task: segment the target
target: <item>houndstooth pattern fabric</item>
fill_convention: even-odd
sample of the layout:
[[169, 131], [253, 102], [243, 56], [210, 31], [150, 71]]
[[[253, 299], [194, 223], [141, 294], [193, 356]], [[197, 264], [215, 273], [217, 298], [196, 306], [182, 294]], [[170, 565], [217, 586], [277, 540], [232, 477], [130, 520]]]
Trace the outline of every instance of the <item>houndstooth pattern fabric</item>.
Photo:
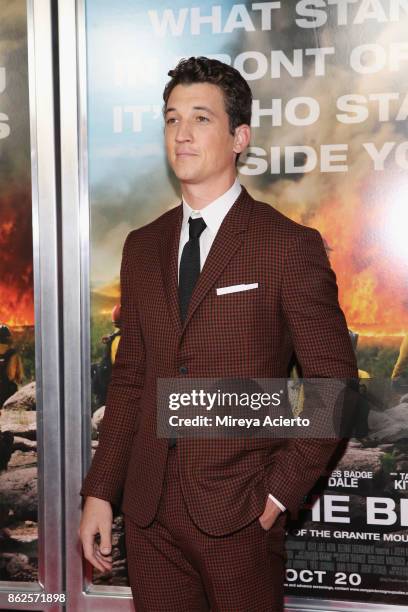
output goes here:
[[177, 453], [175, 449], [169, 451], [161, 499], [155, 520], [147, 527], [139, 527], [125, 514], [125, 530], [128, 572], [136, 612], [210, 612], [283, 612], [283, 589], [286, 554], [284, 547], [284, 514], [270, 530], [263, 530], [257, 518], [240, 530], [226, 536], [210, 536], [201, 531], [194, 523], [188, 513], [180, 487], [179, 464]]
[[[121, 505], [122, 510], [139, 526], [148, 526], [156, 514], [162, 488], [169, 442], [156, 436], [156, 383], [158, 378], [181, 377], [237, 377], [284, 378], [294, 350], [305, 378], [357, 378], [356, 362], [344, 316], [339, 306], [335, 273], [331, 270], [320, 233], [295, 223], [267, 204], [253, 200], [244, 188], [226, 216], [218, 232], [194, 290], [184, 325], [180, 321], [177, 286], [178, 244], [182, 219], [182, 205], [170, 210], [153, 222], [129, 234], [124, 247], [121, 271], [122, 335], [113, 369], [98, 448], [81, 490], [82, 496], [92, 495]], [[336, 440], [186, 439], [177, 442], [181, 488], [190, 514], [197, 526], [208, 534], [221, 535], [240, 529], [262, 513], [269, 491], [295, 516], [304, 497], [322, 473], [337, 444]], [[258, 282], [258, 289], [217, 295], [217, 288]]]

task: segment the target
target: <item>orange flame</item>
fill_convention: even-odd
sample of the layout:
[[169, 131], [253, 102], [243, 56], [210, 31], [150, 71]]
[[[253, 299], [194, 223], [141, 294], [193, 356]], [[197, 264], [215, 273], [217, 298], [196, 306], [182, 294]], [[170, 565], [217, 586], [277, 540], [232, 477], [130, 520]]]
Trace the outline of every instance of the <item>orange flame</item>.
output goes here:
[[334, 197], [329, 201], [323, 201], [308, 224], [316, 227], [333, 250], [328, 252], [333, 269], [336, 273], [339, 290], [339, 299], [347, 320], [349, 328], [363, 335], [376, 336], [401, 336], [408, 332], [408, 296], [407, 292], [408, 266], [405, 255], [392, 249], [386, 234], [386, 222], [395, 192], [389, 182], [397, 179], [388, 175], [386, 180], [382, 177], [372, 177], [360, 187], [360, 191], [348, 199], [343, 197]]
[[28, 188], [0, 194], [0, 311], [0, 323], [4, 323], [12, 327], [28, 325], [33, 325], [34, 319], [32, 234], [31, 207], [31, 200]]

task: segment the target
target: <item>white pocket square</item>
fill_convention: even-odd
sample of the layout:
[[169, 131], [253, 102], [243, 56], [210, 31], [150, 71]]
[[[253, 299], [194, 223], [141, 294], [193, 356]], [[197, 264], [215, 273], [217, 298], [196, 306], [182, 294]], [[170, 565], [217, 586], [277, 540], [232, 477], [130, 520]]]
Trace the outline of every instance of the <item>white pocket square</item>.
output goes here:
[[258, 288], [258, 283], [252, 283], [250, 284], [241, 284], [218, 288], [216, 289], [217, 295], [223, 295], [225, 294], [238, 292], [245, 291]]

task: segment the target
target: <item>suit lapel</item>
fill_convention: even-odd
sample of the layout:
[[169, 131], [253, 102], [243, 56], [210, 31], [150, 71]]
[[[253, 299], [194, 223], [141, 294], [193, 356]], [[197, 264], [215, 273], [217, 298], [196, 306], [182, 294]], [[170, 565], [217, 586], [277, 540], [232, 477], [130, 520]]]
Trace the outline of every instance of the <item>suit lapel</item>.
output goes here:
[[170, 318], [178, 334], [183, 333], [194, 313], [206, 295], [230, 261], [240, 246], [245, 236], [252, 208], [253, 200], [243, 186], [241, 193], [223, 221], [213, 243], [202, 270], [190, 301], [188, 313], [183, 326], [180, 317], [178, 291], [178, 255], [179, 243], [183, 214], [181, 205], [174, 209], [174, 215], [167, 224], [160, 240], [160, 258], [163, 281]]
[[252, 199], [243, 186], [241, 193], [232, 207], [224, 219], [218, 231], [199, 277], [190, 302], [186, 319], [183, 328], [183, 332], [200, 304], [208, 292], [212, 287], [240, 246], [245, 236], [252, 207]]
[[179, 309], [178, 288], [178, 257], [179, 241], [183, 215], [182, 208], [182, 204], [173, 210], [174, 215], [165, 226], [165, 229], [160, 239], [160, 260], [164, 287], [169, 314], [173, 324], [178, 334], [181, 333], [182, 328]]

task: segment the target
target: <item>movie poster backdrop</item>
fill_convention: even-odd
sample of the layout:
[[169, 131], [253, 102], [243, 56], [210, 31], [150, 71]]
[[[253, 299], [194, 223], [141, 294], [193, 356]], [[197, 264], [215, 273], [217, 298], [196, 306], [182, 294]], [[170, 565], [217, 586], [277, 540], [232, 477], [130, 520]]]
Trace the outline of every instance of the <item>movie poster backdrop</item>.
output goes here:
[[0, 581], [38, 581], [38, 522], [36, 414], [33, 268], [32, 211], [27, 41], [27, 9], [25, 0], [16, 0], [1, 4], [0, 34]]
[[[89, 184], [91, 228], [91, 334], [93, 373], [92, 413], [95, 439], [103, 410], [107, 376], [120, 338], [116, 305], [120, 302], [118, 278], [122, 247], [128, 231], [148, 223], [180, 201], [165, 162], [163, 142], [162, 91], [169, 71], [182, 56], [201, 55], [216, 57], [236, 67], [249, 83], [254, 93], [251, 147], [239, 167], [239, 178], [255, 199], [266, 201], [296, 221], [320, 230], [338, 282], [340, 299], [358, 359], [361, 395], [360, 422], [341, 460], [312, 493], [287, 536], [286, 594], [313, 598], [404, 605], [408, 594], [408, 302], [407, 298], [408, 226], [407, 192], [408, 188], [408, 3], [404, 0], [312, 0], [234, 3], [229, 1], [189, 3], [181, 1], [147, 3], [140, 0], [90, 0], [86, 1]], [[119, 563], [108, 583], [127, 584], [124, 564]], [[121, 517], [115, 517], [114, 540], [124, 554]], [[94, 582], [107, 582], [97, 571]]]

